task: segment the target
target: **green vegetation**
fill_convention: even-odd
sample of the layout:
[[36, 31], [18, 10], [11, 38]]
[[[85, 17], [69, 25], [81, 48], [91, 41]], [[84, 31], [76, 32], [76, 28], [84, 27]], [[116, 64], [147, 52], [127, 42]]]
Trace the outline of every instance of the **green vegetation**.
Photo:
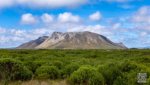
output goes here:
[[84, 66], [80, 67], [77, 71], [73, 72], [73, 73], [70, 78], [70, 80], [72, 84], [83, 85], [104, 85], [104, 79], [102, 75], [96, 70], [96, 68], [89, 66]]
[[[27, 81], [32, 79], [37, 80], [47, 80], [45, 79], [54, 80], [66, 80], [69, 85], [150, 85], [150, 50], [142, 49], [144, 50], [131, 49], [133, 50], [0, 50], [0, 84], [8, 85], [10, 83], [8, 82], [17, 81]], [[146, 73], [147, 75], [147, 79], [146, 83], [138, 83], [137, 77], [138, 73]]]
[[15, 60], [7, 58], [3, 58], [5, 59], [0, 59], [0, 77], [3, 81], [4, 79], [4, 84], [6, 84], [7, 85], [8, 81], [15, 80], [24, 80], [31, 79], [32, 78], [32, 74], [30, 70], [28, 69], [23, 65], [22, 64], [20, 61]]
[[52, 79], [54, 79], [58, 78], [59, 74], [59, 69], [58, 71], [57, 67], [53, 66], [42, 66], [38, 68], [37, 69], [35, 73], [36, 74], [38, 78]]

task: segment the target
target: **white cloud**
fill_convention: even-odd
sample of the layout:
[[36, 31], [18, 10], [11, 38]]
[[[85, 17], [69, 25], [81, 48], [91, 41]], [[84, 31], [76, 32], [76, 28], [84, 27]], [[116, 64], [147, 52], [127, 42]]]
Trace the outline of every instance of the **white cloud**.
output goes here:
[[6, 33], [6, 30], [1, 27], [0, 28], [0, 34], [2, 34]]
[[65, 7], [68, 6], [66, 7], [73, 6], [74, 6], [86, 3], [88, 1], [86, 0], [37, 0], [39, 1], [35, 0], [17, 0], [19, 4], [27, 5], [33, 7], [48, 7], [52, 8], [59, 7]]
[[150, 23], [150, 7], [148, 6], [144, 6], [142, 7], [133, 15], [132, 20], [133, 22], [146, 23]]
[[73, 14], [69, 12], [64, 12], [66, 13], [59, 14], [58, 19], [58, 21], [64, 23], [73, 22], [77, 23], [80, 22], [80, 17], [77, 15], [73, 15]]
[[138, 11], [134, 13], [129, 20], [130, 20], [130, 21], [133, 25], [133, 29], [134, 29], [138, 31], [148, 31], [146, 32], [150, 33], [150, 6], [144, 6], [140, 8], [138, 9], [140, 10], [136, 10]]
[[32, 7], [33, 8], [34, 7], [39, 8], [43, 7], [46, 8], [44, 7], [49, 8], [53, 8], [64, 7], [68, 7], [80, 5], [85, 3], [89, 0], [0, 0], [0, 7], [3, 8], [3, 7], [16, 6], [17, 4], [17, 6]]
[[15, 0], [0, 0], [0, 8], [12, 6], [14, 4]]
[[82, 31], [88, 31], [101, 34], [103, 35], [107, 35], [108, 36], [112, 35], [112, 33], [113, 32], [109, 31], [110, 30], [106, 28], [108, 27], [98, 24], [96, 25], [87, 25], [89, 26], [83, 25], [77, 26], [70, 28], [69, 27], [67, 31], [69, 32]]
[[[25, 30], [21, 30], [11, 29], [10, 31], [9, 29], [9, 33], [14, 35], [17, 36], [21, 36], [27, 33], [26, 32]], [[8, 31], [8, 30], [7, 29], [7, 31]]]
[[112, 29], [116, 30], [120, 28], [121, 28], [121, 23], [115, 23], [113, 24], [112, 25]]
[[24, 24], [35, 24], [37, 22], [36, 17], [35, 18], [32, 14], [28, 13], [27, 14], [23, 14], [21, 18], [21, 23]]
[[42, 15], [41, 18], [44, 23], [49, 23], [53, 22], [54, 18], [53, 19], [53, 15], [50, 15], [46, 13]]
[[40, 28], [32, 30], [34, 35], [38, 35], [43, 36], [44, 35], [48, 35], [54, 30], [47, 28]]
[[53, 25], [54, 23], [57, 24], [65, 23], [68, 24], [66, 23], [71, 24], [71, 23], [74, 24], [72, 23], [76, 24], [80, 24], [78, 23], [82, 21], [81, 20], [80, 16], [76, 15], [71, 14], [73, 13], [67, 12], [63, 12], [65, 13], [61, 13], [57, 15], [59, 16], [55, 17], [54, 16], [47, 13], [45, 13], [40, 16], [34, 16], [30, 13], [23, 14], [21, 17], [21, 23], [27, 25], [25, 24], [30, 25], [32, 25], [37, 23], [38, 22], [43, 22], [43, 25]]
[[142, 32], [139, 34], [143, 37], [148, 35], [148, 33], [146, 32]]
[[[1, 33], [0, 34], [0, 49], [2, 47], [6, 47], [4, 48], [9, 47], [15, 47], [21, 44], [37, 38], [41, 36], [48, 35], [54, 30], [47, 28], [40, 28], [29, 30], [25, 30], [21, 29], [23, 30], [17, 29], [12, 29], [14, 28], [10, 29], [4, 28], [0, 28]], [[6, 30], [2, 32], [1, 30]]]
[[97, 21], [101, 19], [102, 17], [101, 13], [98, 11], [94, 13], [89, 16], [89, 19], [93, 21]]

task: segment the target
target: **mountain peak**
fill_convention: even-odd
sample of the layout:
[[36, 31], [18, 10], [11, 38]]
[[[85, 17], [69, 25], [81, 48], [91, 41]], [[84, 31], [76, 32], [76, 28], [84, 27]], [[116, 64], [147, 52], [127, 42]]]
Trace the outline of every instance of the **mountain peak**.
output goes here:
[[59, 34], [64, 34], [61, 32], [56, 32], [56, 31], [52, 33], [52, 35]]
[[56, 39], [57, 39], [61, 36], [62, 36], [63, 33], [61, 32], [53, 32], [51, 36], [51, 38]]
[[44, 39], [49, 37], [47, 36], [42, 36], [37, 39]]
[[[125, 46], [115, 43], [109, 40], [109, 39], [102, 35], [95, 33], [87, 31], [83, 31], [85, 32], [64, 32], [66, 33], [58, 32], [53, 32], [51, 36], [45, 36], [44, 38], [44, 36], [37, 39], [31, 42], [31, 41], [22, 46], [23, 47], [27, 46], [25, 45], [27, 44], [31, 44], [36, 43], [35, 47], [32, 49], [36, 48], [37, 49], [126, 49]], [[31, 45], [26, 45], [29, 46]]]

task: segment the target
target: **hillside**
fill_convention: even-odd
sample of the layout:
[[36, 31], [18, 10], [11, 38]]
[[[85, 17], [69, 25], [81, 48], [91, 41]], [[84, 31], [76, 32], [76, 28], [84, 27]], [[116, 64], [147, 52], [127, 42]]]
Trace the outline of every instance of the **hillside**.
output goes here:
[[23, 44], [16, 48], [21, 49], [126, 49], [125, 45], [124, 45], [121, 43], [115, 43], [110, 40], [104, 36], [99, 34], [94, 33], [86, 31], [84, 32], [68, 32], [64, 33], [60, 32], [53, 32], [51, 36], [47, 37], [47, 36], [39, 38]]

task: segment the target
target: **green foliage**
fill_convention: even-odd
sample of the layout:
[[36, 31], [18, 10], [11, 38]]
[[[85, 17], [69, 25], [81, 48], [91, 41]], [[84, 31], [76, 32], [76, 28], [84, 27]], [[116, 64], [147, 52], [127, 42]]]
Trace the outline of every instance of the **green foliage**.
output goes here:
[[98, 70], [101, 74], [102, 72], [102, 76], [103, 75], [105, 79], [105, 83], [108, 85], [112, 85], [114, 81], [117, 77], [117, 76], [121, 74], [119, 67], [116, 63], [111, 63], [111, 64], [100, 66], [98, 66]]
[[[0, 50], [0, 83], [2, 79], [3, 80], [8, 81], [22, 80], [26, 80], [31, 79], [33, 74], [33, 79], [37, 78], [40, 79], [69, 79], [70, 83], [77, 84], [83, 84], [98, 85], [94, 82], [99, 82], [102, 81], [104, 85], [141, 85], [139, 84], [137, 82], [137, 74], [140, 73], [147, 73], [147, 83], [142, 85], [150, 85], [150, 50], [141, 49], [141, 50], [136, 49], [120, 50], [70, 50], [72, 49], [66, 50], [45, 50], [42, 49], [38, 50]], [[90, 66], [85, 66], [87, 65], [92, 65]], [[100, 78], [100, 80], [97, 79]], [[87, 78], [84, 77], [89, 77]]]
[[[147, 73], [148, 79], [150, 75], [150, 71], [149, 68], [146, 67], [142, 65], [140, 65], [134, 62], [126, 61], [123, 63], [122, 64], [120, 68], [121, 72], [121, 73], [114, 82], [114, 85], [130, 85], [128, 84], [133, 85], [138, 85], [137, 78], [138, 73]], [[144, 85], [148, 84], [148, 82], [145, 84]]]
[[52, 65], [56, 66], [58, 69], [62, 69], [64, 65], [63, 64], [61, 61], [53, 61]]
[[104, 79], [102, 75], [93, 67], [89, 66], [84, 66], [80, 67], [77, 71], [73, 72], [74, 73], [70, 76], [69, 80], [71, 84], [78, 85], [104, 85]]
[[16, 79], [14, 80], [30, 80], [32, 77], [32, 72], [30, 70], [23, 66], [23, 67], [24, 68], [16, 73], [14, 78]]
[[37, 69], [35, 73], [37, 77], [37, 78], [42, 79], [55, 79], [59, 77], [59, 69], [58, 71], [57, 67], [53, 66], [42, 66], [38, 68]]
[[62, 76], [65, 78], [68, 77], [75, 71], [79, 68], [79, 64], [75, 63], [71, 63], [71, 64], [65, 66], [65, 67], [62, 72]]
[[34, 73], [35, 73], [36, 69], [41, 66], [41, 63], [37, 62], [29, 61], [27, 61], [23, 64], [27, 65], [25, 66]]
[[2, 80], [6, 83], [10, 81], [11, 80], [27, 80], [32, 78], [32, 72], [24, 66], [23, 65], [21, 62], [13, 59], [7, 58], [2, 58], [4, 59], [0, 59], [0, 76]]

